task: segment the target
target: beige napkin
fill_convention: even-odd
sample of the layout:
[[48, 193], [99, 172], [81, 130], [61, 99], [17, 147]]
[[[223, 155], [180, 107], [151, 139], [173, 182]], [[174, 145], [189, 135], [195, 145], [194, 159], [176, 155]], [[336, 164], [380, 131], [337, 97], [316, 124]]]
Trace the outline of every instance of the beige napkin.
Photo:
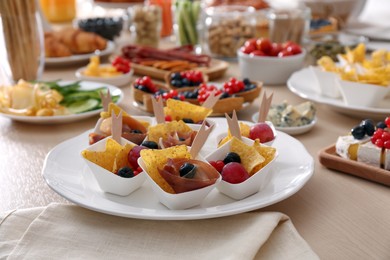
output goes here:
[[158, 221], [123, 218], [99, 213], [73, 205], [52, 204], [47, 207], [19, 210], [0, 214], [0, 259], [37, 259], [194, 259], [319, 259], [307, 243], [301, 238], [288, 217], [280, 213], [272, 212], [252, 212], [226, 217], [202, 220], [180, 221]]

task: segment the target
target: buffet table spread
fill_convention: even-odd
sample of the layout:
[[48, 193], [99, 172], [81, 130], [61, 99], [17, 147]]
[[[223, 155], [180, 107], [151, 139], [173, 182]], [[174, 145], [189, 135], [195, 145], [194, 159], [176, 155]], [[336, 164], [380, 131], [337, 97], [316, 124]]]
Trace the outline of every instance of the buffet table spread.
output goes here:
[[[255, 241], [253, 247], [247, 251], [235, 256], [239, 259], [255, 257], [259, 258], [288, 259], [314, 259], [318, 257], [322, 259], [388, 259], [390, 255], [390, 218], [389, 187], [326, 168], [318, 161], [319, 152], [335, 143], [338, 137], [345, 134], [366, 117], [334, 110], [329, 105], [317, 103], [317, 123], [311, 131], [293, 137], [302, 143], [314, 160], [314, 174], [297, 192], [293, 192], [282, 201], [277, 200], [249, 213], [244, 213], [203, 220], [167, 221], [156, 220], [150, 221], [123, 218], [94, 212], [74, 205], [49, 187], [42, 176], [46, 155], [59, 144], [84, 133], [94, 127], [98, 117], [94, 116], [78, 121], [61, 124], [43, 125], [13, 121], [8, 118], [0, 117], [0, 212], [3, 212], [0, 219], [0, 241], [9, 240], [11, 234], [16, 239], [21, 239], [22, 231], [28, 228], [30, 232], [43, 232], [53, 218], [58, 218], [63, 226], [57, 227], [59, 232], [69, 232], [70, 238], [78, 228], [83, 228], [83, 221], [92, 222], [91, 226], [107, 225], [118, 233], [106, 243], [114, 243], [123, 239], [130, 239], [124, 231], [120, 232], [122, 224], [129, 230], [132, 225], [137, 226], [136, 236], [145, 236], [148, 245], [154, 245], [164, 240], [165, 236], [174, 237], [174, 246], [183, 248], [176, 251], [176, 255], [169, 254], [163, 244], [153, 248], [154, 252], [150, 252], [149, 257], [158, 256], [165, 258], [182, 256], [200, 246], [207, 248], [203, 253], [192, 257], [222, 258], [226, 256], [235, 257], [221, 246], [230, 247], [217, 241], [209, 244], [207, 238], [214, 239], [217, 235], [205, 231], [225, 225], [229, 227], [222, 236], [227, 236], [237, 248], [245, 245], [244, 240], [250, 243], [256, 236], [260, 241]], [[75, 80], [75, 72], [79, 65], [47, 66], [42, 77], [45, 81], [61, 79], [66, 80]], [[285, 85], [275, 86], [263, 86], [267, 93], [273, 93], [273, 103], [281, 103], [286, 100], [293, 105], [305, 100], [291, 92]], [[121, 88], [125, 96], [118, 104], [131, 115], [150, 116], [147, 112], [135, 107], [130, 85]], [[252, 121], [252, 117], [259, 109], [260, 97], [236, 114], [240, 120]], [[111, 246], [94, 256], [138, 257], [142, 256], [142, 251], [126, 254], [126, 250], [119, 252], [110, 251]], [[33, 244], [35, 238], [26, 236], [13, 253], [15, 258], [29, 252], [29, 246]], [[217, 81], [222, 82], [232, 77], [240, 78], [238, 62], [230, 62], [225, 76]], [[195, 230], [190, 225], [203, 227], [192, 236], [190, 234], [180, 242], [180, 234], [173, 235], [169, 234], [169, 229], [183, 229], [187, 234]], [[4, 244], [0, 243], [0, 248], [5, 256], [15, 244]], [[115, 52], [119, 52], [121, 46], [127, 43], [127, 37], [122, 37], [118, 40]], [[271, 226], [270, 230], [258, 233], [249, 232], [267, 226]], [[18, 232], [9, 228], [8, 223], [18, 223]], [[30, 252], [32, 257], [42, 256], [43, 251]], [[79, 240], [87, 244], [88, 234], [84, 235]], [[201, 238], [205, 243], [199, 241], [194, 245], [185, 244]], [[47, 234], [47, 242], [57, 234]], [[258, 255], [257, 250], [269, 239]], [[283, 254], [280, 250], [287, 250], [291, 254]], [[37, 240], [35, 246], [46, 241]], [[96, 245], [89, 252], [100, 249]], [[293, 237], [286, 242], [287, 234]], [[101, 240], [93, 237], [92, 243]], [[282, 236], [277, 237], [279, 232], [284, 232]], [[133, 238], [134, 244], [140, 239]], [[116, 246], [126, 246], [128, 242]], [[145, 235], [142, 229], [149, 230]], [[159, 231], [153, 234], [153, 228]], [[46, 255], [53, 257], [55, 253]]]

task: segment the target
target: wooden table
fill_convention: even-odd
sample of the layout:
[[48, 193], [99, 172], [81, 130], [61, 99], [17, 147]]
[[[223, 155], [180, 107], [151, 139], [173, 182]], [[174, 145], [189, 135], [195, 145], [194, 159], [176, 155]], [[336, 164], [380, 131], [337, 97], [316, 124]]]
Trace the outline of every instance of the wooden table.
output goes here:
[[[304, 144], [308, 151], [315, 159], [315, 170], [314, 175], [303, 188], [290, 198], [260, 210], [265, 211], [278, 211], [287, 214], [292, 220], [298, 231], [322, 259], [390, 259], [390, 193], [388, 187], [324, 168], [318, 161], [318, 153], [321, 149], [334, 143], [339, 135], [346, 134], [352, 126], [359, 123], [362, 118], [351, 118], [333, 111], [324, 105], [317, 104], [318, 114], [318, 123], [311, 132], [295, 137]], [[37, 125], [14, 122], [0, 116], [0, 211], [4, 211], [17, 208], [23, 208], [47, 205], [52, 202], [70, 203], [49, 188], [41, 176], [41, 171], [46, 154], [59, 143], [80, 134], [94, 126], [97, 117], [78, 122], [59, 125]], [[279, 103], [286, 100], [294, 105], [304, 100], [291, 93], [285, 86], [264, 87], [268, 93], [274, 92], [274, 103]], [[75, 79], [74, 72], [77, 67], [47, 68], [42, 79], [47, 80], [62, 79], [71, 80]], [[123, 87], [125, 97], [120, 105], [132, 114], [137, 115], [146, 114], [131, 105], [130, 87]], [[257, 111], [259, 99], [253, 105], [238, 113], [239, 119], [250, 120], [252, 115]], [[239, 76], [238, 68], [236, 63], [232, 63], [225, 77]]]

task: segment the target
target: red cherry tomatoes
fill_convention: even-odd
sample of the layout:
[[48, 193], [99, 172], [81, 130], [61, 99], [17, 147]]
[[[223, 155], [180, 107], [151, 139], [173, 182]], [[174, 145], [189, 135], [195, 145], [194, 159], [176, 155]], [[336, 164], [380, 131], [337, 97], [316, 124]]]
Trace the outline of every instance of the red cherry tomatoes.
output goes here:
[[240, 51], [246, 54], [253, 56], [264, 56], [281, 57], [285, 57], [300, 54], [302, 51], [301, 46], [291, 41], [287, 41], [283, 43], [275, 43], [271, 42], [268, 38], [261, 38], [257, 39], [248, 39], [240, 49]]

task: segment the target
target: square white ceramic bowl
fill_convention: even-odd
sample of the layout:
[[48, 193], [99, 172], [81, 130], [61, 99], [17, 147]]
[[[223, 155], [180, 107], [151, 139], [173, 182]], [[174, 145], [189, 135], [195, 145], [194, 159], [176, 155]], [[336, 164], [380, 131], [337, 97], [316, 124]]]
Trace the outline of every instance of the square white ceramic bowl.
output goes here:
[[[76, 71], [75, 75], [78, 79], [87, 81], [91, 81], [104, 83], [120, 87], [129, 84], [134, 71], [132, 68], [129, 72], [110, 77], [102, 77], [88, 76], [83, 73], [86, 69], [86, 67], [82, 67]], [[112, 65], [110, 64], [102, 64], [99, 66], [104, 67], [107, 67]]]
[[[99, 186], [102, 191], [110, 193], [121, 196], [126, 196], [138, 189], [144, 182], [146, 173], [142, 172], [135, 176], [131, 178], [124, 178], [117, 175], [88, 160], [81, 155], [79, 155], [83, 158], [97, 182]], [[104, 151], [105, 149], [106, 143], [109, 137], [97, 142], [85, 149], [92, 151]], [[125, 145], [127, 143], [132, 143], [121, 137], [121, 145]]]
[[[271, 180], [273, 175], [272, 174], [271, 169], [274, 164], [278, 154], [277, 150], [276, 152], [274, 158], [265, 166], [242, 183], [234, 184], [229, 183], [223, 180], [217, 185], [217, 189], [222, 193], [236, 200], [241, 200], [262, 190]], [[230, 150], [231, 140], [230, 140], [213, 152], [206, 156], [206, 161], [213, 161], [222, 160]], [[254, 141], [250, 139], [242, 138], [243, 142], [249, 145], [252, 145]]]
[[246, 54], [239, 50], [237, 52], [238, 59], [241, 76], [244, 78], [249, 78], [255, 81], [262, 81], [266, 85], [281, 85], [285, 84], [292, 73], [299, 70], [304, 66], [304, 62], [306, 54], [306, 50], [302, 48], [302, 53], [285, 57], [256, 56]]
[[376, 107], [380, 102], [390, 91], [390, 86], [382, 86], [370, 84], [366, 84], [357, 82], [348, 81], [337, 79], [336, 83], [339, 87], [341, 94], [345, 104], [349, 106], [366, 107]]
[[336, 81], [339, 77], [338, 73], [324, 71], [323, 69], [317, 66], [310, 66], [310, 69], [315, 76], [316, 82], [316, 84], [313, 84], [314, 89], [317, 93], [322, 95], [325, 96], [333, 98], [339, 98], [341, 95], [339, 87], [336, 82]]
[[[168, 208], [174, 210], [179, 210], [191, 208], [196, 206], [200, 204], [206, 197], [220, 182], [222, 177], [220, 175], [214, 184], [207, 186], [203, 188], [186, 192], [176, 194], [172, 194], [165, 191], [147, 174], [147, 169], [145, 164], [141, 156], [138, 160], [138, 163], [145, 173], [146, 177], [151, 185], [154, 193], [156, 194], [160, 202]], [[199, 156], [195, 159], [207, 162], [203, 157]]]

